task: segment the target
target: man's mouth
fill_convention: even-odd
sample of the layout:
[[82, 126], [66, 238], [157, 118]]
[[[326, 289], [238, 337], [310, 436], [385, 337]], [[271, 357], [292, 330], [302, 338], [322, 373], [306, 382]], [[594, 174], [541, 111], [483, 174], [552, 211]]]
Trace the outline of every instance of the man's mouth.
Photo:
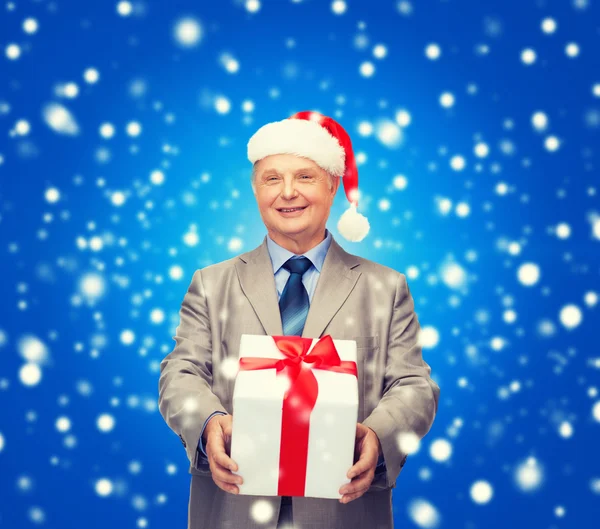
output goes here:
[[283, 212], [292, 212], [302, 210], [306, 208], [308, 206], [303, 206], [305, 207], [289, 208], [277, 208], [278, 211]]

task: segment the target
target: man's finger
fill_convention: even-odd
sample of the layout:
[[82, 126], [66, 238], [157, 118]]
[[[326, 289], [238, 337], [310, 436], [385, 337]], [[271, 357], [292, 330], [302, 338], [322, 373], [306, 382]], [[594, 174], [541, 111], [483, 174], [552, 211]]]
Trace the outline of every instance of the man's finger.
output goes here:
[[347, 477], [351, 479], [361, 474], [370, 468], [370, 465], [368, 461], [368, 457], [364, 451], [360, 455], [358, 461], [348, 470]]
[[215, 478], [213, 475], [213, 480], [217, 485], [220, 488], [225, 491], [234, 494], [238, 494], [239, 492], [239, 488], [235, 485], [231, 484]]
[[225, 467], [220, 465], [216, 464], [212, 472], [213, 476], [218, 480], [230, 484], [239, 484], [243, 483], [242, 477], [234, 473]]
[[223, 445], [221, 442], [221, 446], [212, 447], [211, 454], [215, 463], [221, 467], [230, 471], [237, 471], [238, 468], [236, 463], [228, 456], [223, 447]]
[[360, 477], [360, 478], [355, 481], [340, 488], [340, 494], [344, 494], [340, 499], [340, 503], [346, 503], [355, 499], [363, 495], [370, 487], [374, 477], [374, 473], [365, 472]]
[[355, 493], [344, 495], [340, 500], [341, 503], [347, 503], [356, 499], [362, 496], [368, 489], [368, 487], [355, 492]]
[[352, 479], [351, 483], [344, 484], [338, 491], [342, 494], [351, 494], [366, 487], [369, 488], [372, 481], [374, 477], [374, 472], [367, 471], [360, 474]]
[[[218, 464], [230, 470], [237, 470], [237, 466], [233, 460], [228, 456], [225, 450], [224, 438], [220, 435], [215, 434], [213, 435], [209, 435], [209, 441], [207, 441], [207, 454]], [[210, 446], [210, 453], [209, 450], [209, 444]]]

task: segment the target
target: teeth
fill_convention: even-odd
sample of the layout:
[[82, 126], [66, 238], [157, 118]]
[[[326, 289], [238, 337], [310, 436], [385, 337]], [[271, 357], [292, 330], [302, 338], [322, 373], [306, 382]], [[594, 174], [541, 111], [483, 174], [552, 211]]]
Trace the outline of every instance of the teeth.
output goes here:
[[292, 209], [283, 209], [280, 211], [287, 212], [291, 212], [296, 211], [301, 209], [303, 208], [296, 208]]

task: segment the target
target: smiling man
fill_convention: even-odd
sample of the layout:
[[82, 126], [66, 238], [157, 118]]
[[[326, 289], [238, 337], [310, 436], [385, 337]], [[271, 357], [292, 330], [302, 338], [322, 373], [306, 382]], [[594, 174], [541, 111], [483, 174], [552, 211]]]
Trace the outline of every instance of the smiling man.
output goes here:
[[328, 216], [339, 184], [339, 179], [332, 177], [312, 161], [290, 154], [268, 155], [255, 164], [253, 186], [260, 213], [271, 240], [296, 255], [301, 255], [318, 245], [324, 238]]
[[[316, 112], [300, 112], [287, 119], [262, 126], [248, 142], [248, 159], [253, 163], [252, 187], [267, 234], [259, 247], [236, 257], [196, 271], [182, 303], [173, 351], [160, 363], [159, 410], [167, 423], [179, 436], [186, 450], [192, 475], [188, 513], [188, 529], [304, 528], [323, 529], [393, 528], [391, 496], [409, 449], [429, 432], [437, 412], [440, 389], [430, 376], [431, 367], [424, 361], [418, 339], [420, 327], [405, 274], [347, 252], [336, 241], [326, 225], [341, 177], [350, 206], [337, 223], [338, 232], [348, 241], [361, 241], [369, 232], [368, 220], [356, 211], [358, 200], [358, 176], [350, 139], [339, 123]], [[333, 338], [357, 341], [359, 404], [354, 463], [346, 475], [352, 481], [340, 487], [341, 499], [238, 495], [241, 480], [236, 463], [229, 457], [232, 428], [233, 377], [227, 366], [238, 360], [241, 334], [294, 335], [315, 339], [328, 334]]]

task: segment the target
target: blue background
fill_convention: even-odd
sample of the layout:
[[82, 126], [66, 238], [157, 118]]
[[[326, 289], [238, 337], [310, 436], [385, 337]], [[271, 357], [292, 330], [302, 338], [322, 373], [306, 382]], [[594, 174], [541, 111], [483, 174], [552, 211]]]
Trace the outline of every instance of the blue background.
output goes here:
[[[348, 205], [341, 185], [327, 226], [346, 250], [406, 273], [422, 327], [436, 329], [440, 341], [422, 351], [441, 390], [438, 416], [417, 453], [410, 455], [392, 494], [396, 527], [509, 528], [595, 527], [600, 512], [599, 385], [600, 354], [597, 348], [599, 247], [597, 150], [599, 143], [600, 99], [593, 86], [600, 84], [600, 10], [593, 0], [565, 2], [435, 2], [349, 1], [343, 14], [334, 14], [330, 1], [263, 0], [255, 13], [242, 2], [134, 2], [131, 15], [119, 16], [115, 2], [3, 2], [0, 13], [0, 256], [2, 269], [0, 321], [0, 528], [186, 527], [189, 486], [188, 462], [180, 440], [166, 425], [157, 409], [159, 363], [172, 349], [179, 307], [195, 270], [257, 247], [266, 235], [251, 189], [246, 143], [259, 126], [302, 110], [317, 110], [338, 120], [350, 134], [359, 164], [360, 210], [371, 222], [371, 234], [360, 243], [347, 243], [337, 232], [336, 221]], [[397, 146], [359, 132], [359, 124], [393, 119], [401, 108], [412, 116]], [[78, 125], [78, 134], [64, 134], [49, 125], [42, 110], [50, 103], [62, 105]], [[202, 26], [202, 37], [195, 46], [181, 46], [173, 29], [183, 17], [192, 17]], [[535, 461], [539, 484], [527, 491], [517, 477], [526, 461]], [[81, 280], [92, 272], [105, 282], [100, 295], [90, 297], [81, 291]], [[539, 266], [540, 279], [530, 287], [519, 281], [518, 270], [526, 262]], [[443, 266], [455, 262], [466, 274], [460, 287], [443, 280]], [[20, 371], [37, 348], [41, 379], [35, 383]], [[482, 479], [493, 491], [485, 504], [473, 500], [471, 486]], [[559, 315], [569, 304], [578, 307], [582, 322], [570, 328]], [[436, 440], [448, 441], [452, 454], [440, 461], [429, 451]], [[76, 97], [61, 97], [56, 88], [69, 81], [80, 87]], [[239, 62], [239, 71], [228, 72], [219, 57], [227, 51]], [[530, 121], [537, 110], [547, 114], [548, 128], [539, 131]], [[96, 423], [103, 413], [114, 417], [114, 428], [104, 432]], [[442, 56], [431, 61], [424, 51], [431, 42], [440, 45]], [[558, 23], [554, 34], [543, 33], [540, 23], [549, 16]], [[35, 17], [40, 28], [32, 35], [23, 30], [23, 20]], [[520, 58], [524, 48], [535, 49], [537, 60], [528, 66]], [[104, 497], [96, 491], [99, 479], [109, 480], [113, 491]], [[96, 83], [85, 82], [83, 73], [93, 66], [101, 75]], [[115, 127], [114, 137], [103, 138], [98, 129], [107, 121]], [[489, 155], [480, 159], [473, 149], [480, 140], [489, 146]], [[454, 170], [449, 162], [455, 154], [465, 157], [464, 170]], [[376, 67], [373, 76], [362, 76], [359, 66], [368, 60]], [[544, 147], [547, 136], [556, 136], [561, 144], [555, 152]], [[163, 185], [152, 184], [150, 174], [159, 169], [166, 175]], [[392, 184], [396, 175], [405, 175], [409, 185], [402, 191]], [[451, 212], [440, 214], [437, 198], [450, 199]], [[11, 60], [6, 51], [11, 43], [20, 46], [20, 57]], [[443, 92], [455, 95], [452, 108], [439, 104]], [[95, 237], [104, 241], [100, 250], [79, 243]], [[143, 126], [138, 137], [126, 133], [130, 121]], [[576, 58], [564, 52], [570, 41], [580, 46]], [[110, 200], [117, 190], [127, 197], [120, 207]], [[194, 230], [200, 243], [189, 245], [183, 236]], [[383, 59], [372, 54], [377, 43], [388, 49]], [[218, 111], [218, 97], [228, 98], [230, 110]], [[556, 226], [569, 225], [570, 236], [558, 237]], [[56, 203], [46, 199], [50, 187], [61, 193]], [[456, 214], [458, 203], [469, 204], [469, 215]], [[120, 339], [125, 329], [134, 332], [132, 344]], [[517, 319], [509, 324], [502, 314], [513, 309]], [[521, 252], [510, 253], [505, 243], [518, 243]], [[501, 181], [509, 187], [506, 194], [495, 191]], [[150, 318], [158, 308], [165, 318]]]

